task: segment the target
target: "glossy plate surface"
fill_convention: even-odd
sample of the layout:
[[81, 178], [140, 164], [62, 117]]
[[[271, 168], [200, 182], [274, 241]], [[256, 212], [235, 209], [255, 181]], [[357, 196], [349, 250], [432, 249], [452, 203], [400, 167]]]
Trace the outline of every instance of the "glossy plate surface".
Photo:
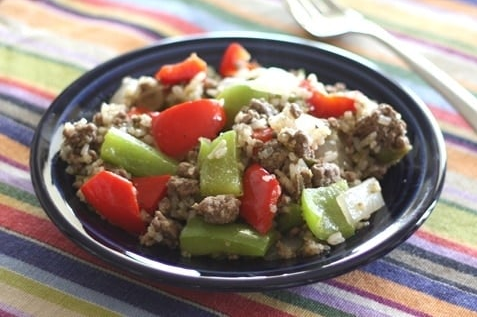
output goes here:
[[[330, 46], [287, 36], [251, 33], [242, 34], [213, 34], [196, 37], [174, 38], [146, 48], [126, 54], [103, 64], [85, 74], [71, 85], [52, 103], [39, 124], [32, 145], [30, 162], [33, 185], [43, 208], [58, 228], [79, 245], [112, 264], [142, 277], [179, 286], [224, 290], [262, 290], [302, 285], [326, 279], [345, 273], [382, 256], [407, 239], [430, 214], [441, 192], [446, 168], [446, 158], [443, 137], [432, 115], [418, 99], [381, 74], [374, 66], [352, 54]], [[290, 69], [302, 68], [318, 75], [320, 81], [326, 83], [345, 82], [350, 89], [357, 89], [373, 99], [391, 104], [401, 114], [408, 125], [409, 136], [414, 148], [400, 163], [392, 168], [381, 182], [386, 206], [373, 216], [370, 226], [361, 230], [345, 243], [334, 248], [328, 256], [284, 261], [217, 261], [207, 258], [182, 258], [179, 252], [158, 247], [148, 248], [140, 246], [138, 239], [108, 224], [79, 201], [72, 186], [73, 178], [65, 173], [65, 164], [58, 159], [62, 124], [82, 118], [90, 119], [99, 109], [101, 102], [109, 100], [124, 76], [152, 75], [162, 64], [178, 62], [194, 51], [210, 64], [217, 67], [224, 50], [231, 41], [239, 41], [261, 65]]]

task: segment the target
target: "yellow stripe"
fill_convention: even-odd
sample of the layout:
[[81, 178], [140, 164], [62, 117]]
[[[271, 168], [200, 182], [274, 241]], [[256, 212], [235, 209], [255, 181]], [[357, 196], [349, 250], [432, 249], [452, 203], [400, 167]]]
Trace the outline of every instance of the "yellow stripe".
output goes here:
[[336, 278], [337, 281], [363, 290], [373, 295], [386, 298], [396, 303], [418, 311], [424, 312], [432, 316], [450, 317], [459, 316], [467, 317], [468, 316], [477, 316], [477, 312], [472, 311], [446, 302], [433, 297], [416, 290], [403, 286], [391, 281], [373, 275], [362, 271], [354, 271]]
[[54, 288], [44, 285], [37, 281], [26, 278], [14, 272], [1, 268], [0, 271], [0, 294], [2, 302], [12, 306], [16, 309], [21, 310], [33, 316], [117, 316], [118, 314], [99, 306], [80, 299], [75, 298]]
[[430, 233], [438, 236], [477, 250], [477, 228], [474, 227], [477, 225], [477, 214], [465, 211], [457, 207], [454, 207], [441, 201], [438, 204], [430, 216], [423, 225], [422, 229]]
[[22, 201], [0, 193], [0, 204], [7, 206], [26, 213], [39, 218], [43, 219], [48, 220], [48, 219], [45, 213], [40, 207], [34, 206], [26, 202], [22, 202]]
[[22, 82], [27, 82], [34, 83], [37, 88], [50, 92], [58, 93], [62, 90], [74, 80], [80, 76], [85, 70], [76, 66], [65, 64], [45, 58], [37, 54], [21, 51], [6, 47], [0, 47], [0, 69], [12, 78], [22, 79]]
[[52, 316], [62, 316], [75, 317], [82, 316], [81, 314], [71, 311], [53, 303], [48, 302], [15, 287], [10, 286], [0, 282], [0, 295], [2, 303], [16, 309], [29, 316], [37, 316], [41, 317]]

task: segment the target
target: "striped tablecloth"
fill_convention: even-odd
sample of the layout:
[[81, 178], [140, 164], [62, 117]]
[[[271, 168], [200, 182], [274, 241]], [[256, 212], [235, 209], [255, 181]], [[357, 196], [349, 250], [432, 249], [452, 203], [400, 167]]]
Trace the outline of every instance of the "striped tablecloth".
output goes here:
[[[414, 90], [427, 104], [437, 119], [444, 133], [448, 155], [448, 171], [442, 195], [433, 213], [420, 229], [404, 243], [383, 258], [342, 276], [316, 284], [270, 292], [226, 293], [196, 291], [149, 283], [117, 271], [81, 249], [59, 232], [41, 208], [32, 188], [29, 172], [29, 146], [37, 123], [53, 99], [71, 82], [103, 61], [170, 36], [214, 31], [239, 30], [267, 31], [309, 37], [291, 18], [284, 3], [278, 0], [171, 0], [167, 1], [87, 0], [80, 1], [60, 0], [2, 0], [0, 4], [0, 315], [21, 316], [95, 316], [118, 315], [141, 316], [206, 316], [215, 315], [238, 316], [477, 316], [477, 136], [463, 118], [443, 99], [404, 65], [396, 56], [370, 39], [356, 36], [346, 37], [330, 42], [374, 61], [395, 79]], [[473, 0], [345, 0], [345, 4], [355, 7], [441, 67], [472, 92], [477, 93], [477, 2]]]

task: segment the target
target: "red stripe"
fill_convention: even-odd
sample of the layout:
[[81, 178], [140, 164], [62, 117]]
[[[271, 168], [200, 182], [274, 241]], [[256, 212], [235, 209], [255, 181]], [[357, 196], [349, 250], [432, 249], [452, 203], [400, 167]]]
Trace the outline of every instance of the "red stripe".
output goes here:
[[163, 12], [156, 11], [152, 11], [135, 7], [125, 4], [113, 2], [105, 0], [88, 0], [84, 1], [96, 6], [104, 7], [106, 10], [111, 7], [118, 8], [127, 12], [131, 12], [146, 16], [168, 24], [181, 31], [181, 33], [197, 33], [204, 32], [205, 30], [195, 25], [190, 23], [186, 20], [180, 19], [176, 16], [170, 15]]
[[270, 317], [279, 317], [292, 316], [289, 313], [252, 300], [234, 293], [196, 291], [179, 288], [161, 286], [161, 289], [175, 295], [193, 302], [199, 303], [201, 305], [212, 309], [227, 315], [237, 317], [245, 316], [250, 317], [261, 317], [265, 316]]
[[99, 259], [83, 250], [63, 235], [50, 220], [40, 218], [13, 208], [0, 204], [0, 212], [3, 212], [0, 216], [0, 225], [5, 228], [33, 239], [44, 243], [68, 253], [76, 257], [92, 263], [99, 264]]
[[146, 279], [142, 279], [130, 274], [117, 270], [104, 262], [83, 250], [68, 239], [58, 230], [52, 222], [46, 219], [40, 218], [16, 209], [0, 204], [0, 225], [5, 228], [56, 248], [78, 258], [89, 262], [136, 280], [148, 286], [152, 286], [168, 293], [196, 303], [224, 314], [236, 316], [289, 316], [290, 314], [249, 299], [234, 293], [227, 293], [196, 291], [183, 288], [178, 288], [165, 285], [152, 283]]
[[433, 243], [450, 249], [470, 256], [477, 257], [477, 249], [474, 249], [464, 245], [456, 243], [450, 240], [439, 237], [423, 230], [419, 229], [416, 233], [418, 236], [428, 241]]
[[467, 129], [471, 130], [471, 127], [460, 114], [431, 105], [429, 108], [435, 118], [439, 120], [447, 123], [457, 127], [463, 127]]
[[17, 87], [29, 92], [30, 93], [41, 97], [45, 99], [53, 100], [56, 96], [56, 94], [34, 86], [30, 84], [21, 81], [17, 79], [8, 78], [0, 76], [0, 82], [6, 85], [11, 86]]
[[15, 314], [11, 313], [8, 312], [8, 311], [0, 309], [0, 317], [12, 317], [16, 316]]

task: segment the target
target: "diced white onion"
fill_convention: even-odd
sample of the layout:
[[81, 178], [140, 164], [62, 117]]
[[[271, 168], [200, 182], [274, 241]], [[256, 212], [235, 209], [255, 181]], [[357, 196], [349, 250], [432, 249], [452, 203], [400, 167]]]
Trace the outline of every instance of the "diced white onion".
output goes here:
[[385, 205], [381, 190], [380, 184], [376, 178], [372, 177], [364, 181], [358, 185], [348, 189], [348, 190], [341, 194], [336, 198], [338, 204], [350, 223], [357, 226], [360, 221], [369, 219], [371, 215]]

